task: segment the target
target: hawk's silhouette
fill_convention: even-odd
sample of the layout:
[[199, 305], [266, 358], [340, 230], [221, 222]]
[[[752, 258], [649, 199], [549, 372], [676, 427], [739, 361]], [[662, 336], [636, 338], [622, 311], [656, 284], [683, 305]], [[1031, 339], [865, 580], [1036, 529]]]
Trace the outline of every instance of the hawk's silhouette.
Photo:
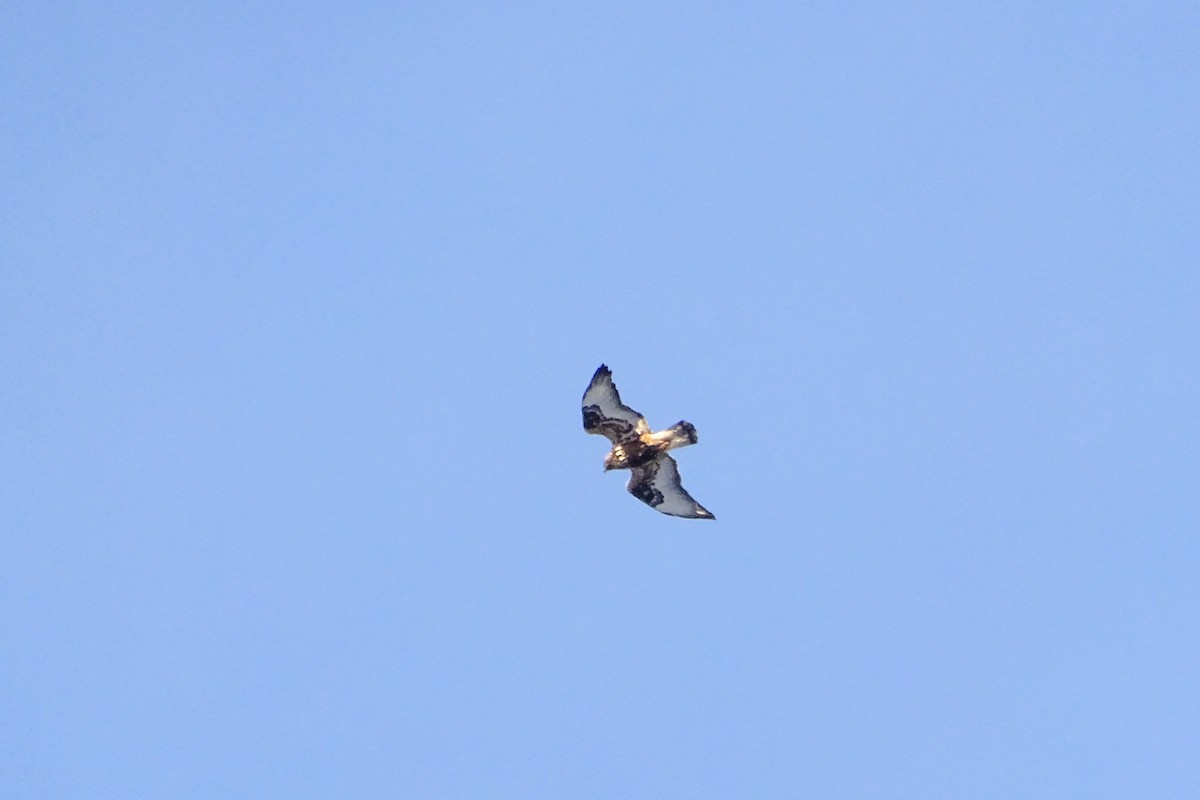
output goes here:
[[666, 451], [697, 443], [698, 439], [695, 426], [683, 420], [660, 432], [652, 432], [644, 417], [622, 403], [608, 367], [602, 364], [595, 373], [582, 399], [583, 428], [587, 433], [603, 435], [614, 444], [604, 463], [606, 469], [630, 469], [632, 473], [627, 488], [631, 494], [662, 513], [685, 518], [715, 519], [714, 515], [694, 500], [682, 487], [676, 462]]

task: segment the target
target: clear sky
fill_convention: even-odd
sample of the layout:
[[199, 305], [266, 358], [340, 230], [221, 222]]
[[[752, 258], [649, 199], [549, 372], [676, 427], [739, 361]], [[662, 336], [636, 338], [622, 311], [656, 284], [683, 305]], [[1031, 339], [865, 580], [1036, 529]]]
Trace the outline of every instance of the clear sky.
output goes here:
[[[0, 525], [0, 797], [53, 798], [1181, 798], [1200, 796], [1200, 11], [1196, 3], [654, 3], [108, 4], [9, 2], [0, 13]], [[685, 485], [718, 521], [679, 520], [655, 513], [624, 492], [625, 474], [601, 472], [606, 442], [581, 431], [579, 397], [599, 363], [608, 363], [626, 400], [659, 427], [688, 418], [701, 441], [678, 456]]]

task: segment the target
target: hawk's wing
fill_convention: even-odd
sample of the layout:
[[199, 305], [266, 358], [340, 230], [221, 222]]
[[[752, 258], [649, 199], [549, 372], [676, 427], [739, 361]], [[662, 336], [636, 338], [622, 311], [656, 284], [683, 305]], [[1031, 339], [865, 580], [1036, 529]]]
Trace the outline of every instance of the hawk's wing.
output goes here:
[[658, 458], [632, 470], [632, 475], [627, 487], [630, 493], [656, 510], [665, 514], [688, 518], [715, 519], [714, 515], [695, 501], [682, 486], [676, 462], [672, 457], [662, 454]]
[[637, 437], [641, 434], [651, 432], [647, 422], [638, 412], [622, 404], [617, 390], [612, 380], [609, 368], [602, 364], [595, 373], [582, 399], [583, 428], [587, 433], [603, 435], [616, 445]]

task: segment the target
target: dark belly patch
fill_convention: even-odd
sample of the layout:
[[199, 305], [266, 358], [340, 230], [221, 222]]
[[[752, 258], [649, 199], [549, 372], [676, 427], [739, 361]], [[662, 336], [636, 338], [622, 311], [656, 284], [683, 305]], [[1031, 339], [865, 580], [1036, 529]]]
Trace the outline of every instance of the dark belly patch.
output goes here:
[[634, 446], [626, 445], [627, 461], [630, 468], [635, 468], [654, 460], [659, 455], [663, 448], [659, 445], [647, 445], [638, 441]]

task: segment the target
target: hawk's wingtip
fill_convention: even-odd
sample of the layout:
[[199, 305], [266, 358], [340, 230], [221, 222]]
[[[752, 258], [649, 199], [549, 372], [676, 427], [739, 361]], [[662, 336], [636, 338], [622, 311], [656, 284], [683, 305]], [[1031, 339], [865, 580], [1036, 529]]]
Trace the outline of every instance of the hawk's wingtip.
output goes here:
[[590, 383], [593, 384], [597, 381], [607, 378], [611, 381], [612, 371], [606, 366], [608, 365], [602, 363], [596, 370], [593, 375]]

